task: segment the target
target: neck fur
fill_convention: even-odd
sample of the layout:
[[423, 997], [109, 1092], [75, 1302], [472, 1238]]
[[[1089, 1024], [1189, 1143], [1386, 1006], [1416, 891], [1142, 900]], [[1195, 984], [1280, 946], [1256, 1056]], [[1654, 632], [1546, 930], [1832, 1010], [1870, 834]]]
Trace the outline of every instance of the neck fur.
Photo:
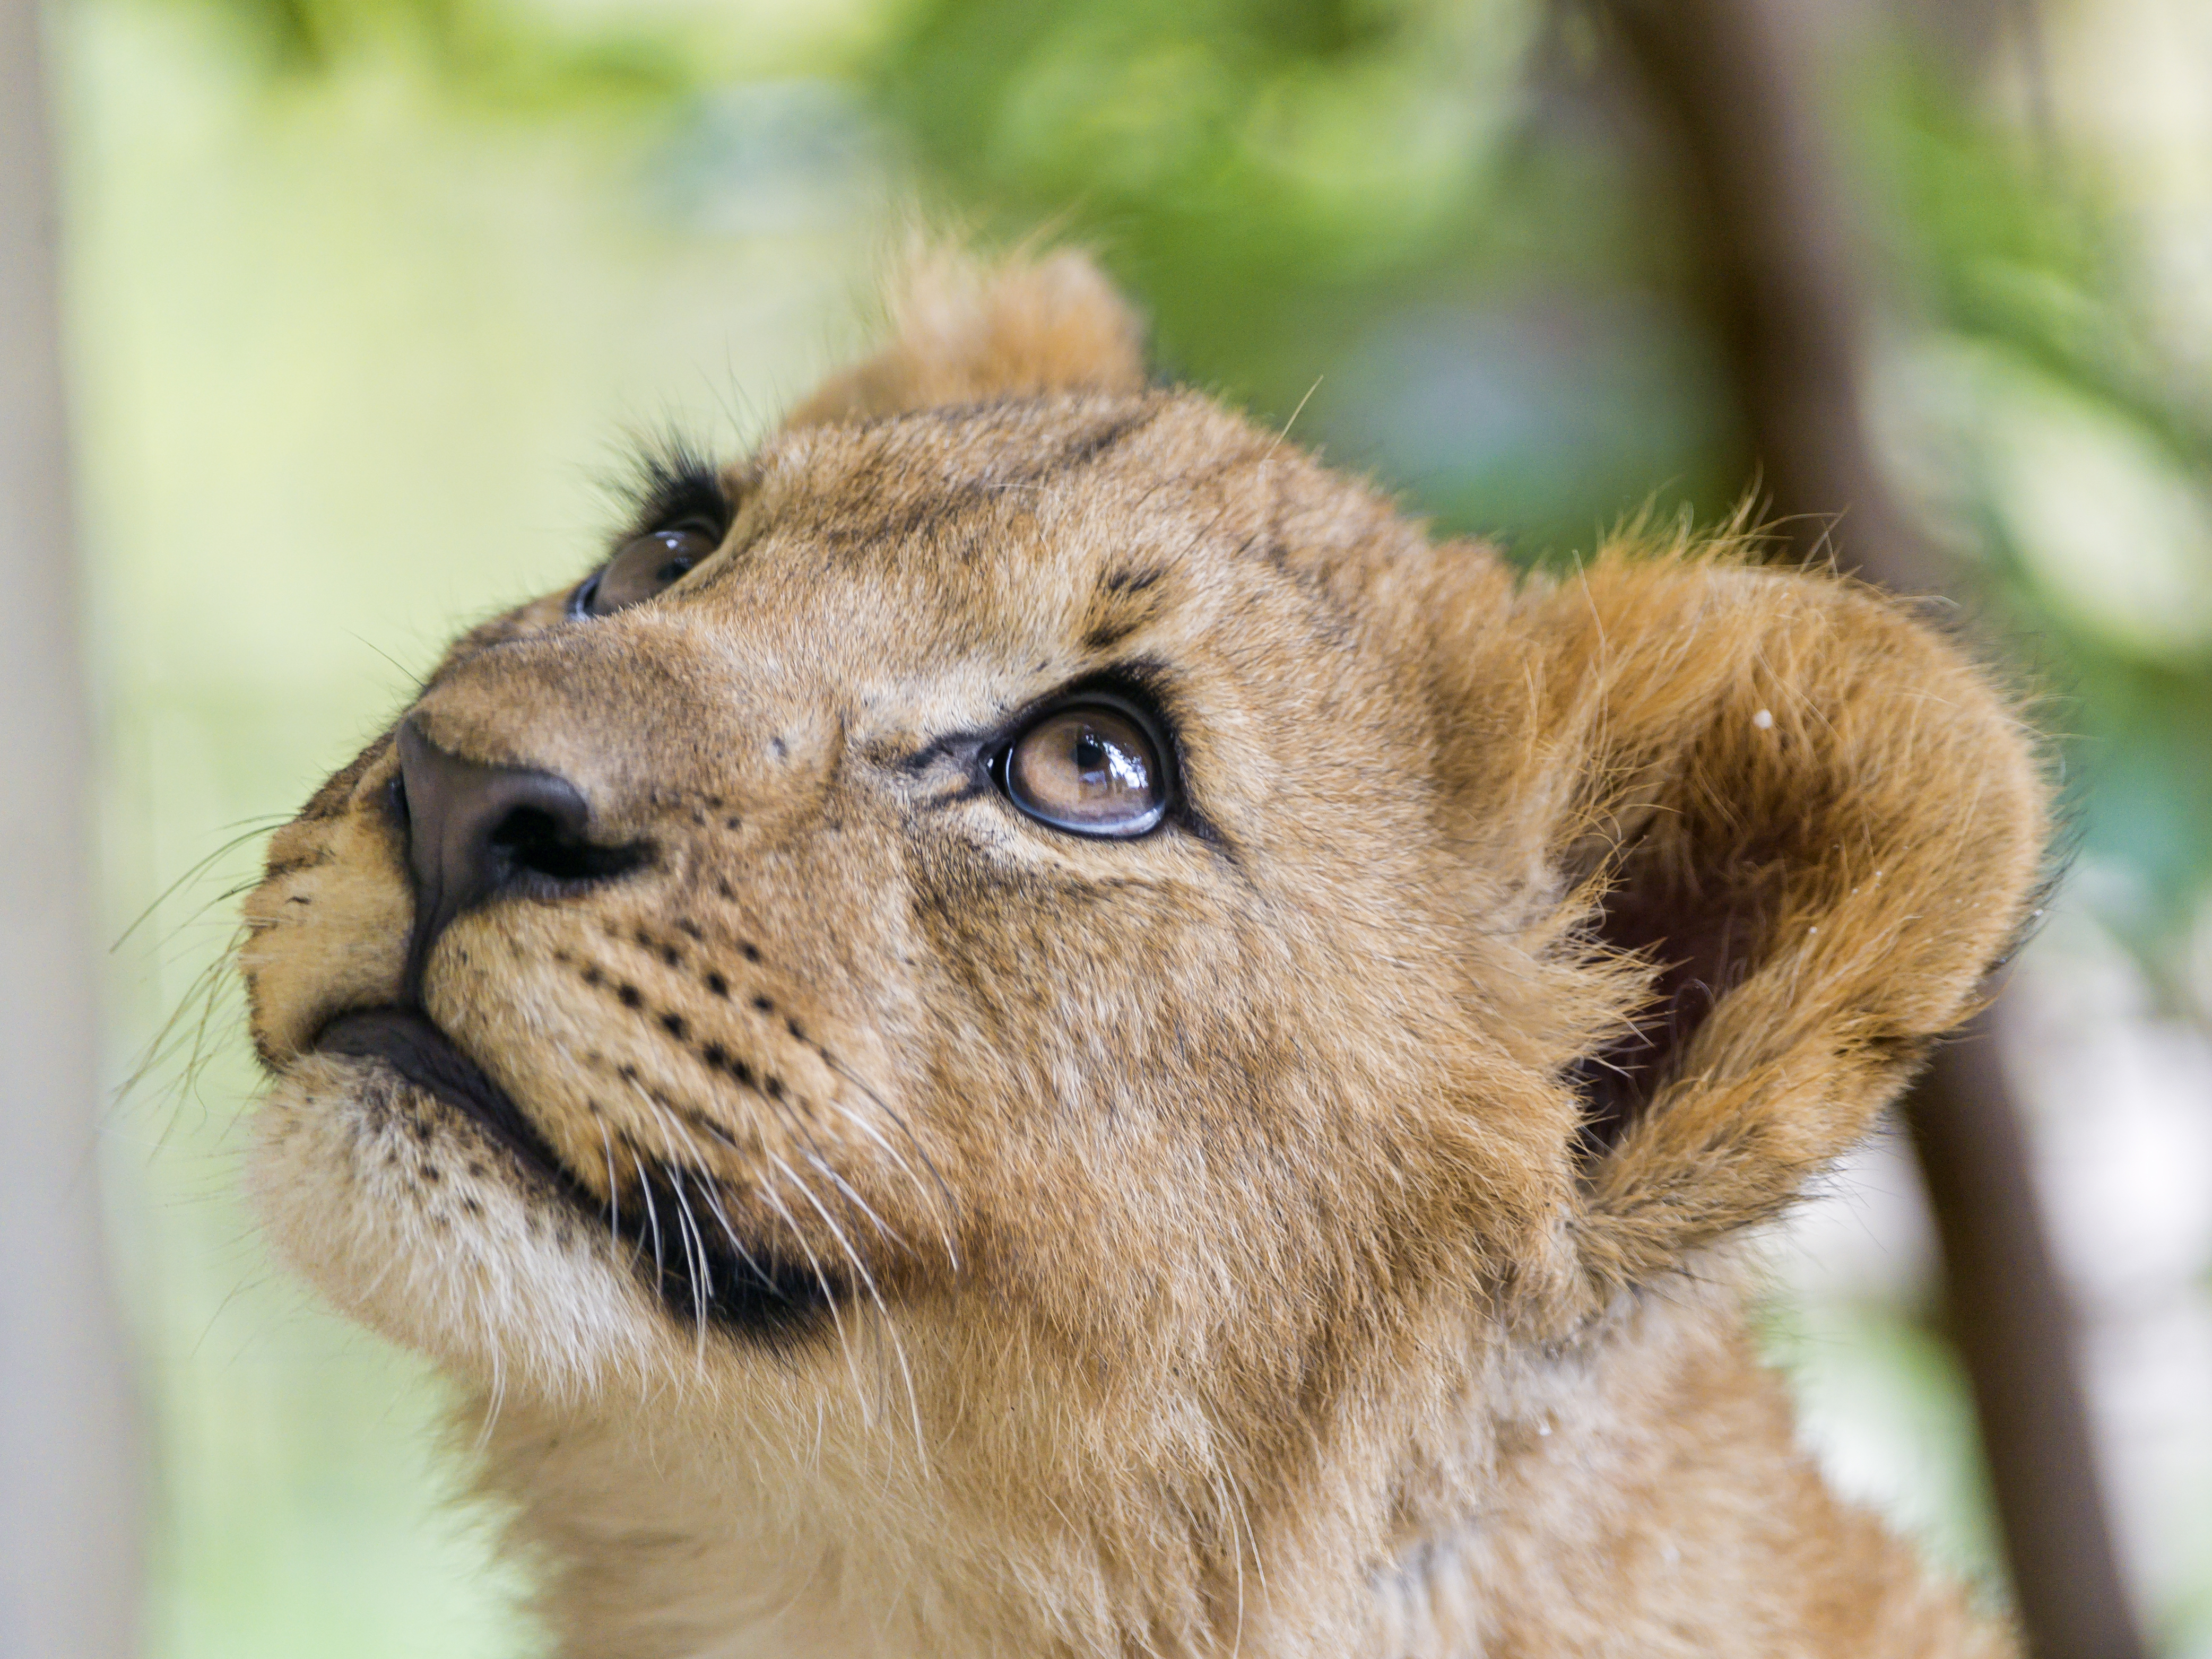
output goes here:
[[2003, 1645], [1869, 1519], [1838, 1505], [1796, 1444], [1787, 1398], [1751, 1355], [1738, 1320], [1655, 1297], [1623, 1315], [1598, 1346], [1537, 1365], [1497, 1363], [1470, 1368], [1459, 1409], [1370, 1469], [1322, 1471], [1298, 1493], [1244, 1496], [1234, 1549], [1193, 1535], [1192, 1516], [1162, 1509], [1147, 1536], [1130, 1525], [1130, 1492], [984, 1491], [906, 1460], [860, 1459], [825, 1422], [818, 1442], [793, 1452], [665, 1401], [619, 1419], [509, 1407], [494, 1431], [483, 1485], [513, 1508], [513, 1544], [542, 1571], [538, 1610], [567, 1659], [867, 1659], [963, 1655], [1383, 1655], [1392, 1659], [1668, 1650], [1701, 1629], [1700, 1652], [2001, 1653]]

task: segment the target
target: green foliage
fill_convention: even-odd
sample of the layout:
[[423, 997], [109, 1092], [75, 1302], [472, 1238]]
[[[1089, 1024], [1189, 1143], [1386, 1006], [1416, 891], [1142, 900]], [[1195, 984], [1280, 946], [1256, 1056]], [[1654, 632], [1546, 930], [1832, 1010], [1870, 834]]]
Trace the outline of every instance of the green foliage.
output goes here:
[[2084, 153], [2062, 150], [1960, 99], [1958, 88], [1919, 61], [1893, 58], [1864, 102], [1867, 174], [1885, 188], [1892, 208], [1890, 245], [1900, 263], [1917, 277], [1944, 324], [1960, 335], [1993, 342], [2083, 395], [2101, 399], [2191, 465], [2212, 465], [2212, 415], [2160, 369], [2160, 355], [2142, 319], [2142, 280], [2136, 252], [2114, 206], [2113, 184]]
[[1162, 348], [1184, 372], [1266, 403], [1296, 402], [1311, 377], [1309, 364], [1375, 306], [1377, 293], [1434, 270], [1476, 222], [1514, 112], [1537, 9], [1519, 0], [1086, 0], [1056, 7], [1011, 0], [926, 0], [872, 78], [957, 206], [1003, 232], [1054, 222], [1100, 244], [1109, 261], [1153, 309]]
[[2201, 388], [2178, 379], [2152, 325], [2138, 246], [2117, 205], [2120, 192], [2091, 158], [1990, 117], [1923, 64], [1887, 59], [1859, 106], [1866, 173], [1886, 194], [1889, 244], [1942, 334], [1947, 394], [1917, 416], [1950, 477], [1935, 489], [1968, 550], [1987, 562], [1995, 597], [2058, 698], [2082, 846], [2123, 877], [2100, 905], [2156, 972], [2175, 961], [2212, 873], [2212, 416]]

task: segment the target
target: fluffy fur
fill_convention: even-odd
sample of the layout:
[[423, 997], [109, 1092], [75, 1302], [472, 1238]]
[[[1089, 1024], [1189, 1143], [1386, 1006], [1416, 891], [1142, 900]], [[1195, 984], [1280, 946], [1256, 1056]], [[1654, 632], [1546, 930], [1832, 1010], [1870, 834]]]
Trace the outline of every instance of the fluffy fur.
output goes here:
[[[317, 1050], [327, 1020], [400, 995], [413, 907], [389, 734], [337, 775], [273, 842], [245, 959], [257, 1046], [276, 1079], [259, 1110], [251, 1184], [279, 1249], [346, 1312], [438, 1358], [483, 1396], [483, 1479], [539, 1574], [542, 1613], [562, 1655], [1998, 1655], [2009, 1641], [1820, 1481], [1739, 1315], [1741, 1240], [1860, 1137], [2014, 936], [2044, 850], [2046, 797], [2028, 737], [1982, 673], [1905, 609], [1838, 579], [1754, 568], [1737, 545], [1613, 548], [1570, 579], [1521, 579], [1481, 545], [1434, 543], [1384, 499], [1194, 393], [1146, 386], [1131, 314], [1085, 263], [1069, 255], [989, 274], [941, 267], [882, 356], [835, 380], [724, 480], [734, 514], [717, 553], [659, 598], [596, 618], [550, 595], [464, 636], [406, 714], [450, 753], [559, 774], [588, 800], [592, 839], [651, 852], [618, 879], [471, 908], [436, 939], [422, 1006], [514, 1101], [565, 1172], [559, 1190], [388, 1065]], [[1081, 841], [1022, 817], [989, 782], [973, 736], [1101, 673], [1142, 688], [1175, 732], [1188, 810], [1139, 841]], [[780, 1335], [746, 1334], [684, 1301], [727, 1248], [778, 1259], [832, 1291], [828, 1313]]]

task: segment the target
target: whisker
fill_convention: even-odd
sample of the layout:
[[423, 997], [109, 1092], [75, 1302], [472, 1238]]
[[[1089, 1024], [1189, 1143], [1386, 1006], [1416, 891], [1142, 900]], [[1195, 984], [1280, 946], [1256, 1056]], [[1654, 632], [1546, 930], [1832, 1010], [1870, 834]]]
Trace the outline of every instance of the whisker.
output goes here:
[[791, 1213], [775, 1193], [772, 1182], [763, 1181], [757, 1183], [757, 1191], [773, 1206], [805, 1256], [829, 1307], [862, 1415], [863, 1426], [873, 1427], [866, 1391], [861, 1384], [846, 1327], [836, 1297], [818, 1261]]
[[169, 884], [130, 923], [110, 946], [111, 953], [121, 948], [171, 896], [198, 877], [228, 853], [289, 821], [291, 814], [281, 813], [236, 821], [233, 827], [245, 826], [195, 861]]
[[665, 1283], [665, 1271], [661, 1233], [651, 1188], [642, 1162], [635, 1147], [630, 1147], [629, 1154], [637, 1174], [652, 1239], [656, 1271], [656, 1286]]
[[684, 1247], [686, 1275], [694, 1304], [697, 1354], [702, 1364], [707, 1327], [706, 1298], [711, 1291], [711, 1276], [708, 1267], [704, 1243], [690, 1206], [681, 1166], [671, 1164], [665, 1168], [678, 1206], [679, 1241]]
[[775, 1291], [775, 1280], [744, 1244], [720, 1204], [717, 1182], [697, 1141], [678, 1115], [667, 1110], [644, 1086], [632, 1078], [631, 1087], [665, 1128], [682, 1139], [690, 1156], [693, 1174], [700, 1180], [703, 1192], [725, 1235], [763, 1288]]
[[[933, 1203], [930, 1207], [939, 1210], [939, 1233], [949, 1261], [956, 1273], [960, 1267], [948, 1222], [957, 1212], [950, 1188], [927, 1155], [912, 1129], [872, 1085], [823, 1048], [816, 1050], [838, 1075], [862, 1092], [871, 1103], [897, 1127], [928, 1170], [942, 1205]], [[845, 1103], [833, 1098], [833, 1103], [848, 1121], [869, 1137], [915, 1186], [918, 1192], [927, 1199], [928, 1192], [919, 1176], [875, 1127]]]
[[880, 1218], [872, 1208], [814, 1148], [810, 1136], [805, 1154], [808, 1160], [837, 1188], [841, 1194], [866, 1217], [886, 1242], [902, 1249], [907, 1248], [904, 1239]]
[[[664, 1162], [662, 1165], [678, 1207], [679, 1243], [684, 1247], [685, 1275], [694, 1306], [700, 1356], [703, 1358], [706, 1327], [706, 1298], [711, 1295], [711, 1276], [707, 1268], [704, 1241], [689, 1203], [681, 1166]], [[653, 1097], [635, 1077], [624, 1079], [645, 1105], [666, 1127], [675, 1121]], [[694, 1164], [698, 1162], [696, 1145], [690, 1144]]]
[[927, 1456], [911, 1372], [896, 1324], [873, 1278], [854, 1248], [847, 1234], [801, 1178], [772, 1152], [769, 1156], [781, 1171], [790, 1179], [830, 1229], [878, 1310], [902, 1373], [915, 1435], [916, 1455], [926, 1474], [927, 1468]]
[[[614, 1162], [612, 1138], [605, 1119], [598, 1119], [607, 1168], [608, 1185], [608, 1223], [611, 1243], [618, 1244], [621, 1241], [618, 1182]], [[634, 1244], [631, 1254], [632, 1264], [635, 1261], [636, 1248]]]

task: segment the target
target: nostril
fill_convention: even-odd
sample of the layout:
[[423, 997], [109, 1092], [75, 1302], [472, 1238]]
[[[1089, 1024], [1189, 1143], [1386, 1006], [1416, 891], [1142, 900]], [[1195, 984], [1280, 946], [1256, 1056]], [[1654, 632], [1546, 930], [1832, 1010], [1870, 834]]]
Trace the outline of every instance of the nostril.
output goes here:
[[527, 805], [514, 807], [492, 828], [488, 837], [490, 847], [514, 870], [526, 871], [560, 882], [591, 881], [619, 875], [636, 867], [645, 856], [641, 847], [597, 845], [585, 839], [574, 824], [545, 808]]
[[415, 918], [407, 957], [403, 1001], [419, 999], [422, 976], [433, 945], [453, 920], [477, 906], [509, 895], [558, 897], [581, 884], [628, 873], [649, 861], [650, 845], [595, 842], [586, 834], [592, 815], [586, 797], [574, 783], [548, 770], [471, 761], [436, 746], [412, 718], [402, 722], [396, 737], [402, 766], [389, 800], [402, 831], [414, 887]]

